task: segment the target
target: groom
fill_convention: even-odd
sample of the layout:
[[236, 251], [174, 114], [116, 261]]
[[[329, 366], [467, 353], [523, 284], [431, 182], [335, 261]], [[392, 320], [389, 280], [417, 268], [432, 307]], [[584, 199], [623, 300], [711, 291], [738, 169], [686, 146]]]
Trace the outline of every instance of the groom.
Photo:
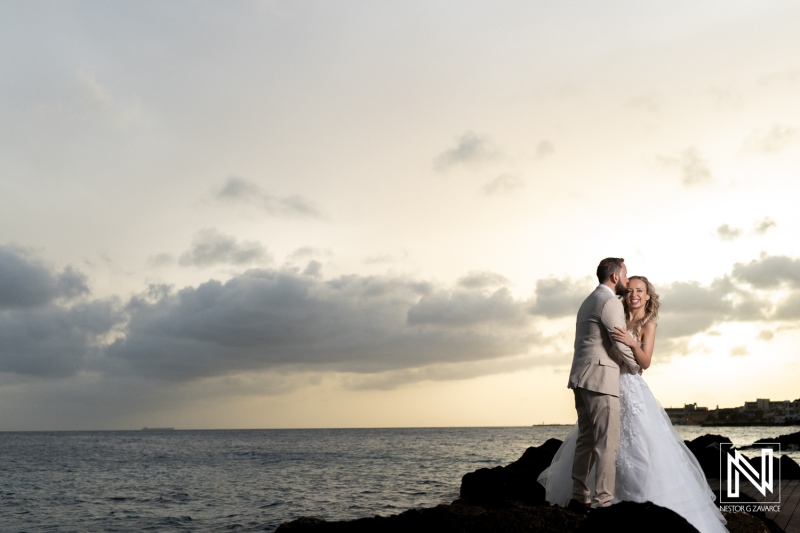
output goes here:
[[[585, 514], [592, 507], [605, 507], [610, 505], [614, 495], [616, 469], [615, 463], [620, 441], [619, 386], [620, 365], [628, 366], [632, 372], [640, 371], [630, 348], [614, 340], [611, 334], [615, 327], [627, 329], [622, 302], [616, 296], [626, 294], [628, 284], [627, 269], [622, 258], [606, 258], [601, 261], [597, 269], [598, 286], [585, 300], [578, 311], [573, 359], [568, 387], [573, 389], [578, 417], [578, 434], [572, 471], [573, 493], [568, 508]], [[587, 484], [587, 476], [595, 464], [594, 499]]]

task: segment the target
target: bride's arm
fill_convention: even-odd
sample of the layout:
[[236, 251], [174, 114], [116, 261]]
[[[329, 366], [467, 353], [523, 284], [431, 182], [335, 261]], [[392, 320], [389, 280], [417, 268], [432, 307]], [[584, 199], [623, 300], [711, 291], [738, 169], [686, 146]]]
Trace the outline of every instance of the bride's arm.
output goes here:
[[637, 341], [626, 331], [618, 327], [615, 330], [612, 334], [616, 340], [630, 347], [637, 362], [642, 369], [646, 369], [650, 366], [654, 347], [656, 327], [655, 323], [651, 322], [647, 322], [642, 329], [642, 346], [640, 347]]

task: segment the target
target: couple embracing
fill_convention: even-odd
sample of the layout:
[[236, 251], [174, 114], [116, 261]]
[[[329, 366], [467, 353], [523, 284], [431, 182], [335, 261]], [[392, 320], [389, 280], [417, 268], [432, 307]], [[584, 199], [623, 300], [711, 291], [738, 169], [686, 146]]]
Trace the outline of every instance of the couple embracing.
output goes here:
[[641, 376], [643, 370], [649, 367], [653, 353], [659, 305], [658, 296], [652, 284], [644, 276], [627, 276], [627, 268], [622, 258], [605, 258], [596, 269], [599, 285], [585, 300], [578, 311], [573, 360], [567, 387], [573, 389], [578, 421], [556, 454], [550, 466], [539, 476], [538, 481], [545, 486], [547, 501], [581, 513], [588, 513], [592, 507], [606, 507], [620, 501], [649, 501], [677, 512], [701, 532], [725, 532], [725, 520], [714, 503], [715, 498], [697, 461], [674, 429], [667, 415]]

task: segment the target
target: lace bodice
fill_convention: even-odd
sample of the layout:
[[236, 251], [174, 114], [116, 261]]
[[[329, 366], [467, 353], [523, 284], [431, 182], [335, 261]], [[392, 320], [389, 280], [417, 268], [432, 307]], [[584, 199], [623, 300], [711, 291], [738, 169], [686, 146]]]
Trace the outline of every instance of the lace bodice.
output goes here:
[[628, 331], [629, 335], [635, 340], [636, 340], [640, 348], [641, 348], [643, 344], [642, 342], [638, 340], [633, 331], [629, 330]]

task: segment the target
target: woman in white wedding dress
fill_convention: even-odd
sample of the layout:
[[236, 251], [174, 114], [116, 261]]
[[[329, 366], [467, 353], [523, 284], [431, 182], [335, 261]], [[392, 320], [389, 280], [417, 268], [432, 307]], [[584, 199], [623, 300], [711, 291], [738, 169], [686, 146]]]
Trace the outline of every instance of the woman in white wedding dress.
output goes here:
[[[702, 533], [726, 532], [725, 520], [714, 503], [715, 497], [697, 460], [674, 429], [665, 411], [653, 395], [640, 374], [633, 374], [621, 372], [620, 379], [620, 447], [616, 462], [616, 478], [614, 503], [621, 501], [651, 502], [670, 509], [682, 516]], [[639, 365], [644, 369], [650, 366], [654, 345], [659, 305], [658, 296], [652, 284], [644, 276], [630, 276], [628, 294], [624, 299], [628, 331], [618, 330], [612, 333], [616, 340], [630, 346]], [[572, 496], [572, 466], [578, 430], [577, 423], [557, 452], [550, 466], [540, 474], [538, 480], [546, 489], [546, 499], [549, 503], [566, 507]], [[593, 487], [593, 467], [587, 485]]]

